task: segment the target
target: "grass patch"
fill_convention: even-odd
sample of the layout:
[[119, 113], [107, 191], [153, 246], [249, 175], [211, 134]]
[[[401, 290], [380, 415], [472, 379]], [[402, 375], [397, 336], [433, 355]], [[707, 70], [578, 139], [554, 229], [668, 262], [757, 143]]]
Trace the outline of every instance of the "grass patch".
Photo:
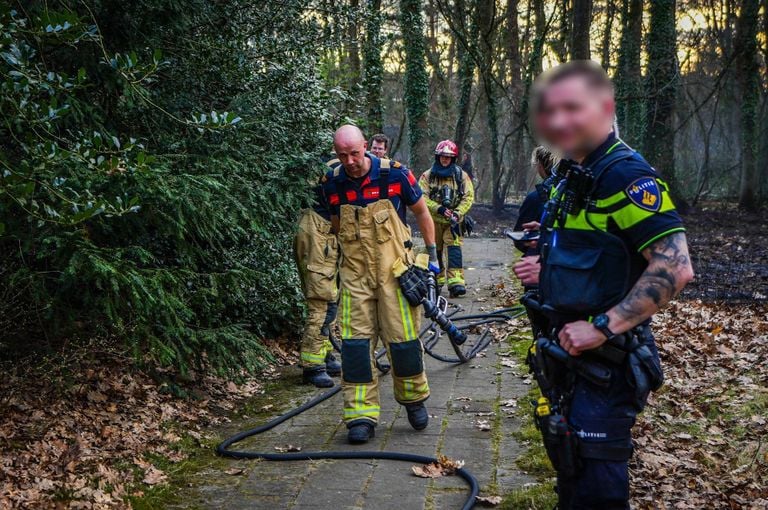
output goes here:
[[[516, 461], [517, 466], [525, 472], [535, 477], [538, 483], [514, 490], [506, 494], [500, 508], [505, 509], [528, 509], [535, 510], [542, 509], [551, 510], [557, 502], [556, 494], [553, 489], [555, 472], [547, 456], [539, 430], [535, 426], [532, 414], [532, 406], [529, 402], [536, 401], [540, 394], [537, 387], [532, 387], [527, 393], [525, 402], [521, 402], [518, 408], [518, 414], [522, 423], [520, 427], [513, 435], [520, 443], [527, 446], [526, 450]], [[524, 364], [531, 341], [531, 333], [521, 332], [510, 335], [508, 342], [510, 347], [509, 351], [519, 363]]]
[[[134, 510], [153, 510], [165, 508], [170, 504], [179, 502], [180, 492], [186, 488], [193, 474], [214, 466], [222, 471], [226, 468], [227, 460], [215, 455], [214, 450], [217, 440], [210, 440], [199, 442], [193, 437], [186, 435], [181, 440], [174, 444], [174, 449], [189, 456], [181, 462], [174, 463], [162, 456], [153, 454], [147, 455], [146, 459], [168, 476], [167, 483], [153, 486], [141, 485], [142, 494], [138, 496], [129, 496], [128, 500]], [[198, 507], [194, 505], [185, 503], [185, 508], [193, 510]]]

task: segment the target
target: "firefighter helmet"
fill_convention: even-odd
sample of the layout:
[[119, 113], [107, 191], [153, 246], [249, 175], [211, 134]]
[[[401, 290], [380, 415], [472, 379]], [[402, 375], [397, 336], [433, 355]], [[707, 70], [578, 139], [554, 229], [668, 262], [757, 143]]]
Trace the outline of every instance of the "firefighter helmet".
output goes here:
[[453, 141], [449, 140], [443, 140], [436, 145], [435, 152], [435, 156], [446, 156], [455, 158], [458, 157], [458, 147]]

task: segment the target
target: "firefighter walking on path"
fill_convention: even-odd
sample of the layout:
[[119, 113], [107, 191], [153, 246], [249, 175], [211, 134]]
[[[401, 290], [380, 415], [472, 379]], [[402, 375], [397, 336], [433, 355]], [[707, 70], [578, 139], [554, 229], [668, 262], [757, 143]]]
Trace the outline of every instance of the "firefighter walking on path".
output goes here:
[[342, 380], [344, 403], [344, 420], [349, 430], [348, 438], [351, 443], [365, 443], [373, 436], [380, 412], [377, 372], [374, 368], [374, 339], [378, 337], [385, 345], [392, 368], [395, 399], [406, 408], [408, 421], [415, 430], [422, 430], [427, 426], [429, 418], [424, 402], [429, 397], [429, 387], [424, 369], [423, 350], [419, 338], [420, 310], [409, 304], [393, 272], [393, 267], [398, 260], [408, 265], [415, 261], [411, 232], [405, 221], [406, 208], [410, 208], [415, 216], [431, 261], [436, 264], [437, 254], [434, 239], [434, 225], [425, 201], [412, 173], [397, 162], [379, 158], [366, 152], [367, 142], [357, 127], [346, 125], [338, 129], [334, 136], [334, 147], [341, 164], [325, 176], [323, 190], [329, 204], [334, 230], [337, 234], [342, 254], [340, 269], [340, 322], [342, 341]]
[[[294, 253], [307, 309], [307, 315], [302, 336], [300, 359], [303, 370], [303, 381], [319, 387], [332, 387], [334, 383], [330, 376], [338, 376], [341, 372], [341, 364], [334, 357], [329, 336], [336, 318], [338, 293], [337, 282], [339, 249], [336, 238], [332, 231], [330, 212], [322, 191], [322, 187], [319, 183], [313, 191], [315, 196], [312, 207], [304, 210], [300, 216], [294, 240]], [[333, 162], [338, 160], [332, 160], [327, 164], [333, 167]]]
[[435, 232], [440, 270], [438, 281], [439, 289], [447, 284], [451, 298], [466, 295], [466, 285], [464, 277], [462, 249], [463, 237], [466, 233], [467, 215], [474, 202], [474, 189], [470, 176], [457, 165], [458, 149], [455, 143], [449, 140], [439, 142], [435, 150], [435, 161], [431, 168], [422, 174], [419, 180], [419, 185], [426, 197], [426, 202], [435, 223]]

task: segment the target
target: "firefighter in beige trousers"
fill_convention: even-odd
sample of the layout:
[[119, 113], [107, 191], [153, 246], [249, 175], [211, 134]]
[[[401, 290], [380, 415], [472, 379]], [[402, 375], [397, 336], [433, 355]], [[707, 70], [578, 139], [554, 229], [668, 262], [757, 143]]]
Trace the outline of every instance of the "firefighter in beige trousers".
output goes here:
[[304, 210], [300, 217], [294, 241], [294, 253], [307, 308], [307, 314], [302, 337], [300, 358], [303, 369], [303, 381], [319, 387], [332, 387], [334, 383], [330, 376], [338, 376], [341, 372], [341, 365], [334, 357], [329, 336], [336, 318], [338, 294], [337, 281], [339, 252], [337, 239], [333, 233], [328, 209], [322, 194], [322, 188], [315, 188], [316, 198], [313, 208]]
[[421, 311], [407, 303], [393, 274], [393, 265], [398, 258], [407, 263], [413, 263], [414, 256], [410, 230], [405, 223], [405, 208], [409, 207], [415, 215], [432, 261], [436, 264], [436, 248], [434, 244], [434, 226], [425, 202], [412, 174], [398, 163], [376, 157], [365, 152], [366, 142], [358, 128], [344, 125], [334, 135], [334, 148], [343, 165], [326, 175], [324, 188], [342, 253], [340, 272], [340, 310], [339, 317], [342, 339], [342, 380], [344, 400], [344, 419], [349, 430], [349, 440], [353, 443], [363, 443], [373, 436], [380, 412], [378, 380], [374, 362], [375, 343], [371, 340], [377, 337], [385, 344], [392, 368], [395, 399], [406, 407], [409, 423], [419, 431], [428, 425], [428, 414], [423, 402], [429, 397], [429, 388], [424, 368], [422, 344], [418, 338]]

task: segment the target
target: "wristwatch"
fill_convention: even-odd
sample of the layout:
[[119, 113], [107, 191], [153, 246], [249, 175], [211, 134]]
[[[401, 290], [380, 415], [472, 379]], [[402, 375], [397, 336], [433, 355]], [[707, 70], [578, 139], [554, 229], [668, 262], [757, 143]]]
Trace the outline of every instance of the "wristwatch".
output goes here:
[[600, 331], [609, 339], [617, 335], [608, 327], [610, 319], [606, 314], [599, 314], [593, 319], [592, 323], [594, 327]]

